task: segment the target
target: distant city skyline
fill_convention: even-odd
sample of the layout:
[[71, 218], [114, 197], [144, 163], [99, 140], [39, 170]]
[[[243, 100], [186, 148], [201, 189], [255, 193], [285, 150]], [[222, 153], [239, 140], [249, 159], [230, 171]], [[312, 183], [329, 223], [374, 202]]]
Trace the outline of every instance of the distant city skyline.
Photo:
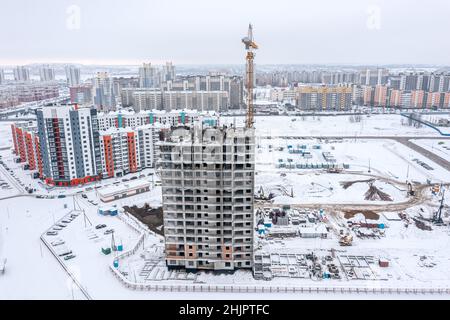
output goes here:
[[417, 0], [345, 0], [291, 1], [285, 0], [213, 1], [199, 0], [192, 2], [180, 0], [167, 1], [157, 0], [153, 1], [133, 0], [126, 2], [115, 0], [88, 1], [84, 0], [40, 1], [19, 0], [2, 3], [0, 14], [0, 38], [3, 42], [0, 58], [0, 65], [19, 65], [33, 63], [80, 63], [86, 65], [138, 65], [145, 61], [160, 64], [170, 61], [177, 65], [226, 64], [244, 64], [244, 49], [240, 41], [245, 34], [248, 22], [253, 22], [255, 37], [261, 48], [257, 53], [256, 64], [382, 65], [393, 64], [450, 65], [450, 43], [446, 40], [449, 27], [450, 2], [438, 0], [421, 1]]

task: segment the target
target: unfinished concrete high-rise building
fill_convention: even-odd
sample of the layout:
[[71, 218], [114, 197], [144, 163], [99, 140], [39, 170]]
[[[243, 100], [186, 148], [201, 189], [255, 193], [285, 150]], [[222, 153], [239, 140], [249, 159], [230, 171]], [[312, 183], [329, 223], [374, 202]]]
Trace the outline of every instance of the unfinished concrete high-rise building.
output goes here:
[[166, 262], [168, 268], [227, 270], [252, 267], [254, 210], [254, 128], [218, 127], [204, 127], [197, 125], [189, 129], [182, 127], [173, 129], [170, 135], [160, 144], [161, 154], [160, 165], [162, 184]]

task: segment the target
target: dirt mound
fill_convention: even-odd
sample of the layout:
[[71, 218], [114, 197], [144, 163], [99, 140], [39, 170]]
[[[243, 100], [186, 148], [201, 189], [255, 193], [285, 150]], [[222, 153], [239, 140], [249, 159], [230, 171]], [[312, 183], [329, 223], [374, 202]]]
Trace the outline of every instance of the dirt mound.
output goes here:
[[346, 181], [340, 182], [340, 183], [343, 188], [343, 189], [347, 189], [354, 184], [359, 183], [372, 183], [376, 180], [374, 179], [367, 179], [369, 180], [364, 180]]
[[131, 207], [125, 206], [123, 207], [125, 211], [131, 214], [142, 222], [149, 227], [149, 229], [159, 234], [164, 235], [163, 220], [163, 212], [162, 207], [152, 208], [147, 204], [140, 208], [135, 205]]
[[373, 183], [370, 183], [370, 186], [368, 190], [365, 194], [365, 200], [376, 201], [393, 201], [392, 197], [388, 194], [380, 190], [375, 186], [374, 187]]
[[371, 220], [379, 220], [380, 217], [379, 214], [378, 214], [373, 211], [367, 210], [363, 211], [359, 210], [346, 210], [348, 211], [344, 211], [344, 218], [346, 219], [350, 219], [354, 217], [355, 215], [360, 214], [364, 215], [365, 218]]

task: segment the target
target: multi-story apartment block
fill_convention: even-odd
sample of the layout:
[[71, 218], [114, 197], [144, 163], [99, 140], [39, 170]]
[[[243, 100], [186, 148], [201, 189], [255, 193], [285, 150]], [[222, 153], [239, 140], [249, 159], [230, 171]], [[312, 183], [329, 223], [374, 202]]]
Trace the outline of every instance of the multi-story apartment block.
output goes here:
[[234, 128], [205, 128], [195, 126], [191, 128], [176, 128], [167, 136], [166, 140], [160, 143], [161, 156], [160, 160], [163, 198], [165, 244], [167, 267], [172, 268], [226, 270], [252, 267], [254, 211], [253, 197], [254, 191], [254, 129]]
[[158, 69], [154, 66], [151, 65], [151, 63], [143, 63], [142, 67], [139, 68], [139, 83], [141, 88], [155, 88], [159, 87], [160, 83], [160, 75]]
[[29, 69], [24, 66], [18, 66], [13, 69], [14, 76], [14, 80], [16, 81], [25, 82], [30, 80], [30, 73]]
[[94, 107], [80, 107], [76, 104], [69, 105], [49, 105], [37, 110], [37, 127], [30, 126], [28, 122], [12, 125], [12, 133], [15, 154], [20, 158], [21, 162], [27, 162], [30, 170], [39, 170], [39, 175], [47, 184], [59, 186], [71, 186], [91, 182], [103, 178], [120, 176], [147, 168], [154, 167], [159, 155], [159, 149], [154, 146], [170, 128], [174, 126], [191, 127], [195, 124], [210, 126], [218, 126], [218, 116], [213, 114], [199, 113], [195, 111], [185, 110], [167, 113], [159, 110], [136, 113], [132, 111], [123, 110], [107, 113], [98, 113]]
[[1, 86], [4, 82], [5, 84], [5, 77], [4, 70], [0, 68], [0, 84]]
[[297, 107], [303, 110], [314, 110], [318, 111], [323, 110], [349, 110], [352, 106], [352, 99], [353, 89], [349, 86], [300, 86], [296, 88], [296, 103]]
[[69, 87], [74, 87], [80, 85], [81, 81], [80, 74], [80, 69], [76, 67], [72, 66], [66, 66], [65, 69], [66, 79]]
[[175, 68], [172, 62], [166, 62], [166, 63], [163, 67], [162, 73], [161, 76], [161, 80], [162, 82], [169, 81], [174, 81], [175, 79]]
[[129, 127], [133, 128], [149, 124], [157, 124], [169, 127], [181, 125], [190, 126], [199, 121], [205, 123], [212, 125], [217, 125], [219, 120], [218, 115], [213, 113], [199, 112], [195, 110], [180, 110], [167, 112], [159, 110], [152, 110], [137, 112], [126, 110], [117, 111], [106, 113], [98, 113], [98, 122], [100, 130], [106, 130], [110, 128], [124, 128]]
[[84, 85], [80, 85], [71, 87], [69, 88], [70, 96], [70, 102], [82, 105], [91, 105], [93, 97], [92, 92], [93, 89], [91, 84], [85, 84]]
[[106, 72], [98, 72], [96, 76], [93, 79], [93, 98], [94, 104], [98, 110], [106, 110], [108, 111], [116, 108], [116, 102], [113, 81]]
[[134, 128], [129, 127], [125, 128], [111, 128], [100, 133], [100, 147], [102, 162], [102, 177], [106, 178], [122, 176], [126, 174], [136, 172], [146, 168], [154, 167], [156, 158], [159, 153], [154, 146], [159, 140], [159, 131], [161, 127], [158, 125], [147, 125]]
[[43, 166], [43, 173], [46, 183], [61, 186], [70, 186], [93, 181], [100, 179], [101, 167], [99, 134], [96, 109], [90, 108], [80, 108], [76, 105], [50, 105], [36, 111], [37, 116], [38, 132], [40, 143]]
[[48, 65], [42, 65], [39, 69], [40, 81], [46, 82], [49, 81], [54, 81], [55, 79], [55, 72], [53, 68]]
[[123, 106], [133, 106], [136, 111], [153, 109], [166, 110], [182, 109], [215, 110], [215, 111], [241, 108], [243, 105], [243, 81], [242, 77], [235, 76], [215, 75], [210, 75], [206, 76], [187, 76], [165, 81], [161, 84], [161, 88], [125, 88], [121, 90], [121, 100]]

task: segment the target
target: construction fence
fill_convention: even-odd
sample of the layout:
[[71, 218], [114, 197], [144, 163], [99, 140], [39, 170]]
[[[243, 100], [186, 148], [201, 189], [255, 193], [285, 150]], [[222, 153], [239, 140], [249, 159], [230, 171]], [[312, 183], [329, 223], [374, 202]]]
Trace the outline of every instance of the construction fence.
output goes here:
[[311, 294], [329, 293], [332, 294], [360, 294], [362, 293], [369, 294], [450, 294], [450, 288], [405, 288], [356, 287], [311, 287], [289, 286], [268, 286], [246, 285], [219, 285], [197, 284], [152, 284], [134, 283], [125, 278], [116, 268], [110, 267], [112, 272], [124, 286], [130, 289], [138, 291], [151, 291], [174, 292], [189, 292], [244, 293], [288, 293]]

